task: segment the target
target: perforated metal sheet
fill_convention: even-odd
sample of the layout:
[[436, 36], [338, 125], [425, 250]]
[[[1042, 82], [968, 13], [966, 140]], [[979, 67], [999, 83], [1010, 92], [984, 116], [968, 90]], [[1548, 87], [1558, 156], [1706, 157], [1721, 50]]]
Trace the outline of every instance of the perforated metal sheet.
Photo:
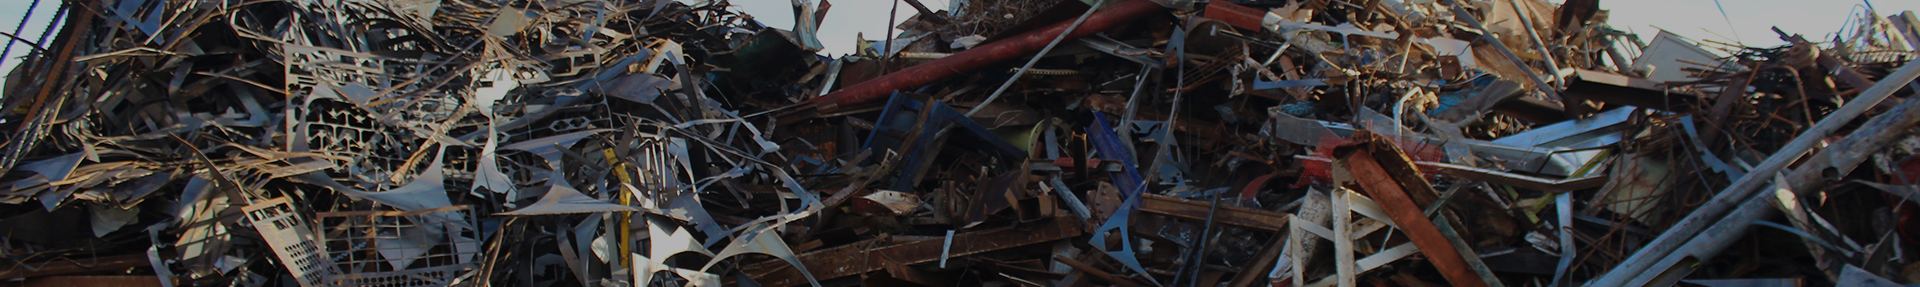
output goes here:
[[319, 238], [299, 215], [286, 197], [281, 197], [243, 207], [243, 210], [256, 229], [273, 249], [281, 264], [286, 267], [301, 286], [333, 286], [340, 272], [322, 250]]

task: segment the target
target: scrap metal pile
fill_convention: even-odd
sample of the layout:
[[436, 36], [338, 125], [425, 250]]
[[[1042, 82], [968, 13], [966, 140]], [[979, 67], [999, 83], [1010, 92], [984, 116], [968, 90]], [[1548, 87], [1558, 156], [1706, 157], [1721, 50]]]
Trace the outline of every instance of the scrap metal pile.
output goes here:
[[1649, 39], [1609, 27], [1597, 0], [1254, 0], [953, 0], [947, 8], [900, 0], [920, 13], [896, 22], [899, 33], [860, 43], [856, 54], [822, 57], [819, 23], [838, 19], [830, 3], [794, 0], [794, 27], [768, 27], [724, 1], [495, 0], [75, 0], [37, 5], [27, 13], [54, 13], [57, 32], [11, 37], [34, 47], [7, 76], [0, 118], [0, 178], [13, 187], [0, 192], [0, 276], [24, 284], [292, 286], [1254, 286], [1667, 286], [1776, 286], [1920, 283], [1914, 251], [1920, 231], [1920, 100], [1915, 14], [1858, 14], [1850, 29], [1821, 40], [1776, 30], [1790, 45], [1764, 48], [1694, 41], [1662, 32]]

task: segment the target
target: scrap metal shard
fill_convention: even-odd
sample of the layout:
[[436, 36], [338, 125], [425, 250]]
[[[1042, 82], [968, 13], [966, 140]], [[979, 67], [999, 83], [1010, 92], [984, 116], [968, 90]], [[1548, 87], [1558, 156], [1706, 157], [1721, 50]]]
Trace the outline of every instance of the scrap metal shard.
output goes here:
[[[860, 36], [852, 51], [822, 51], [842, 24], [866, 15], [830, 14], [826, 0], [792, 0], [773, 4], [797, 20], [769, 27], [730, 1], [264, 0], [34, 0], [21, 18], [59, 21], [41, 36], [4, 34], [23, 49], [0, 49], [0, 61], [14, 65], [0, 90], [0, 168], [0, 240], [18, 283], [120, 282], [91, 275], [149, 276], [158, 285], [602, 286], [841, 285], [1012, 286], [1099, 284], [1129, 286], [1318, 285], [1499, 286], [1501, 281], [1604, 285], [1667, 284], [1684, 276], [1736, 279], [1784, 266], [1837, 278], [1897, 279], [1917, 211], [1899, 206], [1920, 174], [1920, 139], [1909, 133], [1920, 65], [1909, 64], [1920, 41], [1913, 14], [1859, 8], [1849, 29], [1820, 44], [1776, 30], [1789, 45], [1754, 47], [1686, 40], [1665, 31], [1650, 40], [1609, 25], [1594, 0], [1362, 1], [1017, 0], [906, 2], [914, 15], [871, 27], [905, 32]], [[1761, 252], [1739, 260], [1702, 261], [1732, 244], [1808, 251], [1821, 261], [1750, 268], [1738, 264], [1791, 261], [1792, 254]], [[1738, 240], [1755, 224], [1778, 227], [1808, 240]], [[1767, 202], [1788, 203], [1792, 225], [1753, 222], [1776, 212]], [[1768, 181], [1778, 186], [1771, 201], [1752, 201]], [[1786, 180], [1764, 180], [1797, 165]]]

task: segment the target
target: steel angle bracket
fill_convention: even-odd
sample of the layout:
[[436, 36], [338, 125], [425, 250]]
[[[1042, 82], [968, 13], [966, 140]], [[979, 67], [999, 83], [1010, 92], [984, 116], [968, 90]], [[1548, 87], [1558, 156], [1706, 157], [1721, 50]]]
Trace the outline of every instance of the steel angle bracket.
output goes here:
[[[1122, 171], [1113, 175], [1113, 184], [1121, 190], [1124, 197], [1129, 201], [1140, 196], [1143, 191], [1142, 187], [1143, 181], [1137, 169], [1132, 154], [1108, 123], [1104, 113], [1094, 112], [1095, 123], [1089, 127], [1088, 141], [1093, 144], [1096, 150], [1104, 160], [1120, 160]], [[1126, 206], [1130, 208], [1138, 208], [1137, 202]]]

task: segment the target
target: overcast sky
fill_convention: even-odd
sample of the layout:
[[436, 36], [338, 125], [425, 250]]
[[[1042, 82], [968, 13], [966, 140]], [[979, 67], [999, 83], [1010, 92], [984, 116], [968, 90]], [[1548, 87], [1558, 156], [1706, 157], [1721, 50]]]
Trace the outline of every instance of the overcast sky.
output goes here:
[[[1824, 41], [1848, 25], [1850, 16], [1867, 9], [1868, 4], [1885, 16], [1920, 8], [1920, 0], [1851, 1], [1847, 0], [1719, 0], [1718, 6], [1715, 0], [1601, 0], [1602, 8], [1611, 11], [1611, 22], [1616, 28], [1641, 34], [1648, 40], [1661, 28], [1695, 40], [1711, 40], [1728, 43], [1740, 42], [1750, 46], [1776, 46], [1782, 43], [1769, 28], [1777, 26], [1786, 32], [1804, 34], [1814, 41]], [[819, 40], [826, 46], [825, 55], [838, 56], [854, 50], [857, 33], [865, 33], [868, 40], [885, 38], [889, 19], [885, 16], [892, 8], [892, 0], [835, 0], [822, 26]], [[34, 2], [41, 2], [18, 36], [35, 41], [58, 7], [58, 0], [0, 0], [0, 32], [12, 33]], [[770, 26], [792, 29], [792, 0], [730, 0], [737, 8]], [[23, 43], [13, 45], [13, 51], [0, 66], [0, 71], [9, 71], [31, 47]], [[921, 0], [933, 10], [946, 10], [952, 0]], [[917, 12], [902, 2], [897, 16], [901, 21]]]

